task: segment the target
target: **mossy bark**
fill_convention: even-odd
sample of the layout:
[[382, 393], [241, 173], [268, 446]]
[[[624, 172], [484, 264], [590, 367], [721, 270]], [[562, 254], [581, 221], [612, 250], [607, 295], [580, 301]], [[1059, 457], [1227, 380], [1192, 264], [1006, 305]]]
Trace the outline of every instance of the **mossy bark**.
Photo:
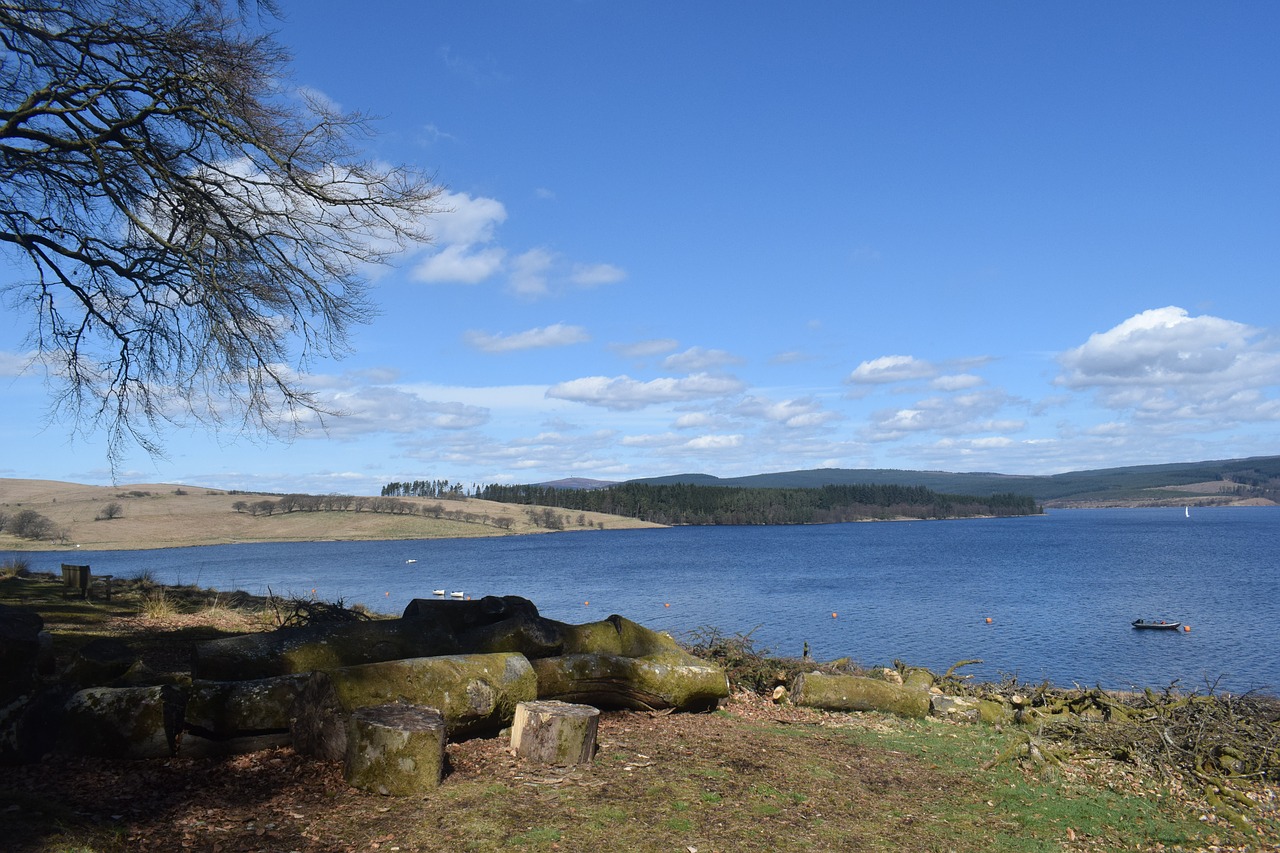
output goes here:
[[449, 735], [467, 735], [496, 730], [511, 724], [517, 703], [537, 698], [537, 685], [532, 667], [523, 655], [512, 653], [441, 656], [384, 662], [314, 673], [306, 683], [296, 703], [292, 730], [295, 750], [335, 760], [343, 759], [347, 746], [347, 724], [351, 714], [358, 708], [397, 702], [434, 708], [442, 712]]
[[440, 785], [445, 763], [446, 727], [444, 717], [438, 710], [414, 705], [391, 704], [360, 708], [352, 713], [347, 726], [347, 745], [344, 758], [344, 777], [349, 784], [366, 791], [394, 796], [407, 796], [429, 792]]
[[71, 754], [113, 758], [138, 759], [169, 757], [175, 753], [186, 696], [182, 690], [171, 686], [121, 688], [92, 688], [76, 692], [67, 703], [59, 740], [59, 750]]
[[294, 706], [310, 674], [296, 674], [274, 678], [235, 682], [196, 681], [192, 683], [185, 712], [179, 753], [185, 757], [243, 753], [292, 743], [290, 724]]
[[812, 672], [797, 675], [793, 682], [790, 693], [792, 702], [797, 705], [840, 711], [878, 711], [910, 718], [922, 718], [928, 715], [930, 708], [930, 694], [926, 691], [893, 684], [881, 680], [849, 675], [841, 675]]

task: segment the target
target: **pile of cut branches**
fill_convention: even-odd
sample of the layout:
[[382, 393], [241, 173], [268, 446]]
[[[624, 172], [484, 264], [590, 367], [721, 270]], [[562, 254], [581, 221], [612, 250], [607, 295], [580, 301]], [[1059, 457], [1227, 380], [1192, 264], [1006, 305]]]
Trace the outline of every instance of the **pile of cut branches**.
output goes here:
[[267, 599], [267, 606], [273, 614], [272, 621], [276, 628], [297, 627], [315, 624], [334, 624], [367, 621], [371, 619], [369, 612], [361, 605], [347, 607], [342, 599], [332, 602], [293, 597], [285, 598], [271, 593]]

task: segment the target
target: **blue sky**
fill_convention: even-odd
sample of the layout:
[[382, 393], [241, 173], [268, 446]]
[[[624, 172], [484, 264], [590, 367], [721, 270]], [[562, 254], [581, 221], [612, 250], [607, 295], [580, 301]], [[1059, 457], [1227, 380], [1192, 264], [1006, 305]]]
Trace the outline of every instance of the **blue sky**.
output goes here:
[[[370, 493], [392, 479], [441, 478], [467, 483], [541, 481], [572, 476], [617, 479], [697, 471], [723, 476], [818, 467], [878, 467], [1031, 473], [1280, 453], [1280, 3], [913, 3], [353, 2], [284, 0], [277, 37], [294, 52], [293, 84], [378, 117], [371, 155], [431, 171], [448, 190], [448, 210], [431, 224], [436, 240], [379, 274], [372, 295], [382, 314], [354, 335], [349, 357], [313, 365], [306, 384], [349, 415], [283, 445], [184, 426], [166, 436], [167, 458], [128, 457], [120, 482], [181, 482], [227, 488]], [[48, 395], [39, 376], [25, 372], [20, 317], [0, 321], [0, 476], [110, 483], [102, 437], [69, 435], [66, 423], [48, 423]]]

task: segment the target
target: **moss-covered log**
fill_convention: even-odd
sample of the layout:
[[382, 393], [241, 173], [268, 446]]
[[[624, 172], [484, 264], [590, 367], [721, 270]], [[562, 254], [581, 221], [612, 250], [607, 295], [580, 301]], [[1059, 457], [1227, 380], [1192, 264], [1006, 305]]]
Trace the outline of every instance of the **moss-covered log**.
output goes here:
[[892, 684], [886, 681], [858, 676], [810, 672], [796, 676], [790, 690], [791, 699], [796, 705], [841, 711], [878, 711], [911, 718], [922, 718], [928, 716], [930, 709], [930, 694], [925, 691]]
[[244, 753], [272, 747], [288, 745], [292, 742], [290, 727], [294, 706], [310, 674], [297, 674], [274, 678], [234, 682], [197, 681], [192, 683], [185, 712], [178, 754], [187, 757]]
[[577, 626], [566, 626], [563, 655], [532, 661], [538, 683], [538, 698], [588, 704], [600, 708], [703, 710], [714, 707], [729, 694], [728, 682], [723, 669], [686, 653], [670, 636], [653, 631], [620, 616], [614, 615], [601, 622]]
[[295, 750], [338, 761], [346, 756], [347, 726], [350, 715], [359, 708], [398, 702], [434, 708], [442, 712], [449, 735], [465, 735], [497, 730], [512, 723], [517, 703], [537, 698], [537, 683], [527, 658], [516, 653], [441, 656], [384, 662], [313, 673], [296, 702], [292, 731]]
[[186, 696], [180, 688], [169, 686], [121, 688], [92, 688], [79, 691], [67, 702], [59, 740], [59, 750], [71, 754], [111, 758], [140, 759], [168, 757], [175, 753]]
[[301, 626], [214, 640], [197, 645], [193, 654], [193, 677], [210, 680], [247, 680], [396, 660], [447, 655], [518, 652], [530, 658], [561, 654], [566, 629], [575, 627], [541, 617], [532, 602], [516, 596], [490, 596], [474, 601], [414, 599], [399, 619]]

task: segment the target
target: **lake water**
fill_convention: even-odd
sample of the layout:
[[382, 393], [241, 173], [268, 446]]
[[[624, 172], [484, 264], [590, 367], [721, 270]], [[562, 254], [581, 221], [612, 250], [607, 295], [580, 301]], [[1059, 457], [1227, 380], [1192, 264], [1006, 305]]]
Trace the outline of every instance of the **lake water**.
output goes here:
[[[727, 634], [751, 632], [758, 648], [798, 657], [806, 641], [818, 660], [847, 656], [865, 665], [890, 664], [896, 659], [942, 671], [961, 659], [985, 661], [962, 671], [985, 681], [1016, 674], [1020, 681], [1115, 688], [1168, 686], [1280, 692], [1280, 559], [1280, 510], [1272, 508], [1203, 508], [1186, 517], [1182, 508], [1053, 511], [1044, 517], [775, 527], [691, 527], [620, 531], [593, 531], [480, 539], [257, 544], [126, 552], [29, 553], [32, 569], [53, 571], [68, 559], [90, 564], [95, 574], [130, 576], [147, 570], [160, 582], [359, 602], [381, 612], [399, 613], [408, 601], [442, 588], [472, 595], [518, 595], [531, 599], [548, 618], [578, 623], [618, 613], [650, 627], [678, 634], [711, 626]], [[1181, 620], [1191, 632], [1137, 631], [1129, 626], [1135, 618]]]

